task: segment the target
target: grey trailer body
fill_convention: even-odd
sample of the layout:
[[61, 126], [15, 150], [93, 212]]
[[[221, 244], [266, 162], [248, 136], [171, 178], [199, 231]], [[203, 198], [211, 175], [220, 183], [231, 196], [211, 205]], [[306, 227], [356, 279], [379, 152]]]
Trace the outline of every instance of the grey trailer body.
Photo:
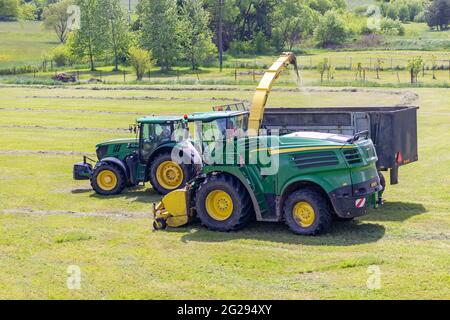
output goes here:
[[418, 160], [417, 141], [417, 107], [403, 106], [393, 107], [328, 107], [306, 108], [265, 108], [262, 127], [269, 130], [278, 130], [279, 134], [285, 134], [297, 131], [314, 131], [352, 135], [367, 130], [376, 148], [378, 159], [377, 166], [380, 171], [390, 171], [390, 184], [398, 184], [398, 167]]

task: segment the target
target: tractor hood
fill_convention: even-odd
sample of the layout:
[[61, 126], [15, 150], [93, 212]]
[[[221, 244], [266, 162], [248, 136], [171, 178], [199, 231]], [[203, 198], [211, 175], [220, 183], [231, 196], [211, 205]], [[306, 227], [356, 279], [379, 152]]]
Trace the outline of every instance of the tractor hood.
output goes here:
[[136, 138], [121, 138], [119, 139], [115, 139], [107, 140], [96, 145], [96, 148], [107, 145], [125, 144], [134, 143], [138, 143], [138, 139]]
[[134, 138], [123, 138], [121, 139], [114, 139], [105, 141], [96, 145], [96, 153], [99, 160], [100, 160], [106, 157], [115, 157], [120, 159], [125, 157], [131, 153], [135, 150], [138, 149], [139, 145], [138, 139]]

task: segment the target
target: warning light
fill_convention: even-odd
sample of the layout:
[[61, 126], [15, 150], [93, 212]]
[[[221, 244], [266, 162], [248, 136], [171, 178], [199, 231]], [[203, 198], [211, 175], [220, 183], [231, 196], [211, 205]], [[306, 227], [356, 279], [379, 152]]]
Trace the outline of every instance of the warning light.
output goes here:
[[397, 152], [396, 155], [396, 163], [399, 164], [397, 165], [402, 164], [403, 160], [402, 154], [401, 152]]

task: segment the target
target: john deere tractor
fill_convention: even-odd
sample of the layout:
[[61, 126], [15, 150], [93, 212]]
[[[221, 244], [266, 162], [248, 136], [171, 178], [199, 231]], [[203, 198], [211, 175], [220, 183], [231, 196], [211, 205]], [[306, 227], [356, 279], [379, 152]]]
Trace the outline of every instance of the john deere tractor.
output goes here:
[[[176, 116], [150, 116], [137, 119], [137, 124], [132, 127], [137, 137], [128, 139], [116, 139], [103, 142], [96, 145], [97, 161], [85, 156], [82, 162], [74, 164], [73, 177], [77, 180], [90, 180], [92, 188], [99, 194], [106, 195], [120, 194], [125, 187], [134, 186], [140, 183], [150, 182], [154, 190], [161, 194], [166, 194], [172, 190], [182, 188], [200, 170], [202, 163], [194, 144], [197, 143], [201, 144], [202, 134], [196, 134], [199, 140], [195, 141], [189, 134], [189, 126], [193, 127], [197, 123], [204, 123], [205, 128], [215, 127], [225, 131], [227, 125], [238, 126], [245, 122], [242, 118], [249, 111], [239, 110], [239, 106], [234, 104], [234, 111], [210, 112]], [[174, 151], [181, 157], [188, 158], [190, 161], [174, 161], [171, 156]], [[205, 139], [205, 143], [209, 144], [215, 142]]]

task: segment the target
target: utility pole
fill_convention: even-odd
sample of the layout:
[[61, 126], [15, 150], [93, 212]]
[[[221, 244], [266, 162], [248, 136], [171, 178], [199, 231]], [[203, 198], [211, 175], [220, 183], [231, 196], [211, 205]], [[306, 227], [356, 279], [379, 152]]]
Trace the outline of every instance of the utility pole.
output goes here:
[[219, 13], [218, 40], [219, 60], [219, 64], [220, 72], [222, 72], [223, 62], [223, 41], [222, 37], [223, 9], [223, 0], [219, 0]]

